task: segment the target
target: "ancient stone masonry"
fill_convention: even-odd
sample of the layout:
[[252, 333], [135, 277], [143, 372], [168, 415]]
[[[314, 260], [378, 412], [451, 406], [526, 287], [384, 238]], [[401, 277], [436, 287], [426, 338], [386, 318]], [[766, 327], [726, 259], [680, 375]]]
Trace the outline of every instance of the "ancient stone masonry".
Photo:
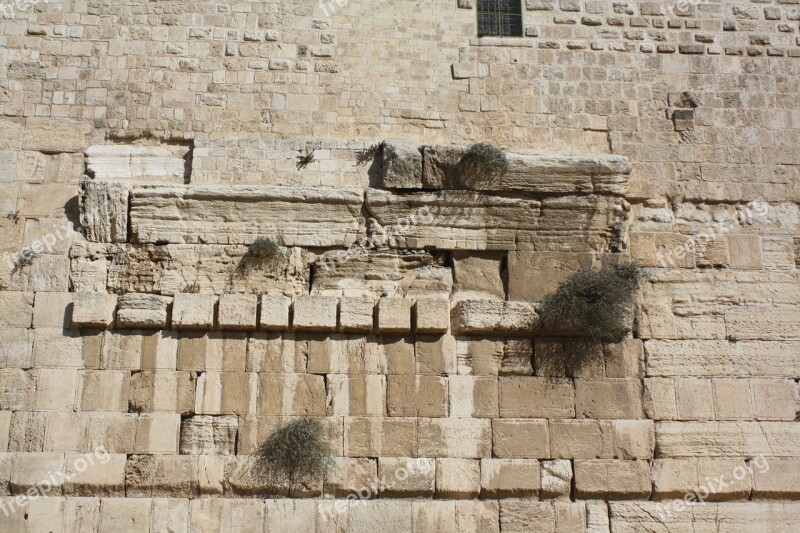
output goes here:
[[[47, 1], [0, 4], [0, 442], [0, 531], [19, 532], [482, 532], [795, 531], [800, 520], [800, 131], [800, 5], [793, 0], [692, 1], [526, 0], [520, 3], [522, 37], [477, 35], [478, 1], [432, 0], [384, 5], [363, 1]], [[624, 331], [605, 336], [552, 320], [551, 305], [564, 282], [592, 269], [630, 290], [618, 317]], [[265, 442], [288, 422], [313, 418], [333, 466], [324, 477], [290, 484], [260, 477], [256, 468]], [[580, 302], [603, 297], [594, 284]]]

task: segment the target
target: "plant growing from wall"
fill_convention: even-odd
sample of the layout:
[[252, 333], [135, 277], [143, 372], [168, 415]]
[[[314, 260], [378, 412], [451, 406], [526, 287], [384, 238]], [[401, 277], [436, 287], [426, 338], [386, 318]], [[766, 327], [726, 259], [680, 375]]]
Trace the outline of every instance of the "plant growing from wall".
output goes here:
[[619, 342], [631, 331], [634, 311], [636, 290], [645, 276], [638, 262], [630, 262], [621, 265], [597, 270], [583, 270], [574, 274], [561, 283], [556, 291], [546, 296], [540, 306], [540, 319], [543, 328], [549, 331], [562, 331], [580, 335], [596, 340], [611, 342]]
[[11, 273], [12, 275], [23, 270], [27, 267], [32, 265], [34, 261], [38, 256], [38, 255], [34, 250], [29, 248], [25, 248], [20, 252], [20, 256], [15, 262]]
[[382, 143], [376, 143], [366, 148], [356, 151], [356, 166], [365, 165], [373, 161], [382, 147]]
[[299, 484], [323, 481], [334, 466], [332, 448], [325, 438], [324, 429], [320, 421], [312, 418], [300, 418], [291, 421], [277, 428], [269, 436], [255, 451], [252, 458], [251, 474], [256, 482], [288, 487], [290, 492]]
[[475, 186], [483, 184], [490, 184], [497, 178], [506, 173], [510, 167], [510, 163], [504, 151], [490, 144], [484, 143], [477, 143], [470, 146], [458, 163], [459, 170], [470, 185]]
[[273, 239], [259, 237], [252, 242], [237, 267], [239, 273], [245, 274], [255, 269], [262, 269], [272, 270], [276, 269], [284, 258], [284, 253], [279, 244]]
[[306, 149], [304, 154], [302, 150], [298, 150], [299, 154], [297, 157], [297, 161], [296, 164], [297, 170], [301, 170], [314, 161], [314, 150]]

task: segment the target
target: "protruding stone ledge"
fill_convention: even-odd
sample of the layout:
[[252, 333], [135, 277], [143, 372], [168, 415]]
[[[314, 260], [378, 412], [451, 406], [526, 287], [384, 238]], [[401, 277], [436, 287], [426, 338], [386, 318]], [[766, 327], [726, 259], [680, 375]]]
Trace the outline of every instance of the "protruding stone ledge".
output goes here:
[[454, 319], [453, 330], [460, 334], [473, 335], [477, 334], [500, 335], [530, 335], [538, 324], [538, 316], [533, 304], [522, 302], [487, 300], [465, 300], [457, 303], [454, 309]]
[[613, 249], [617, 247], [627, 218], [627, 205], [623, 199], [596, 195], [554, 197], [540, 200], [521, 197], [498, 196], [479, 192], [453, 191], [394, 193], [377, 189], [368, 189], [366, 207], [376, 223], [373, 239], [384, 239], [391, 248], [417, 248], [434, 247], [442, 249], [481, 250], [518, 250], [585, 251]]
[[186, 158], [191, 149], [188, 145], [165, 145], [157, 146], [113, 144], [91, 146], [85, 150], [86, 167], [87, 172], [97, 180], [132, 180], [164, 181], [175, 183], [184, 183], [186, 167]]
[[168, 323], [168, 308], [174, 299], [170, 297], [147, 294], [130, 293], [119, 297], [119, 307], [117, 313], [117, 327], [122, 328], [165, 329]]
[[286, 246], [308, 246], [312, 247], [349, 246], [363, 233], [361, 213], [364, 197], [362, 189], [348, 188], [275, 187], [269, 188], [245, 186], [193, 187], [186, 188], [162, 186], [136, 186], [131, 191], [130, 223], [132, 241], [140, 243], [167, 243], [250, 244], [258, 237], [269, 237]]

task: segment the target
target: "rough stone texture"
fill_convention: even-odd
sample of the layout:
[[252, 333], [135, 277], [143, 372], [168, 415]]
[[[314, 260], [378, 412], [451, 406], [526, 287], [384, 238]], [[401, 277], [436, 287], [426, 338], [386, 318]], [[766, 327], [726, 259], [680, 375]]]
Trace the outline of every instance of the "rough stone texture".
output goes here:
[[[130, 226], [133, 243], [205, 243], [250, 245], [257, 237], [276, 236], [285, 246], [346, 246], [353, 243], [359, 231], [363, 191], [355, 189], [273, 188], [266, 190], [260, 188], [235, 186], [178, 188], [155, 186], [138, 186], [131, 189]], [[316, 231], [320, 227], [327, 227], [325, 232]]]
[[117, 315], [117, 327], [125, 328], [163, 329], [167, 327], [168, 315], [168, 308], [172, 302], [172, 298], [154, 295], [142, 294], [127, 294], [119, 297]]
[[421, 150], [415, 144], [399, 140], [387, 140], [383, 143], [381, 155], [382, 156], [381, 177], [384, 188], [400, 188], [419, 189], [423, 187], [423, 158]]
[[411, 298], [381, 298], [378, 303], [377, 317], [378, 330], [382, 333], [408, 333], [411, 329], [411, 312], [414, 302]]
[[219, 296], [218, 315], [218, 324], [220, 329], [237, 330], [255, 330], [257, 325], [257, 319], [258, 297], [255, 295], [239, 295], [229, 294]]
[[356, 333], [361, 332], [365, 333], [373, 331], [374, 323], [375, 301], [370, 298], [365, 298], [345, 297], [340, 300], [340, 308], [339, 327], [342, 332]]
[[538, 323], [538, 316], [532, 305], [522, 302], [509, 302], [486, 300], [469, 300], [457, 302], [455, 308], [455, 328], [458, 333], [471, 335], [506, 334], [523, 336], [531, 333]]
[[291, 304], [291, 299], [281, 294], [263, 294], [260, 299], [260, 304], [259, 327], [262, 330], [275, 331], [283, 331], [288, 329]]
[[172, 327], [181, 330], [209, 330], [213, 328], [216, 302], [215, 296], [197, 294], [179, 293], [174, 296], [173, 300], [171, 320]]
[[114, 323], [114, 315], [117, 305], [117, 296], [112, 294], [88, 292], [80, 292], [75, 294], [75, 301], [73, 305], [72, 320], [72, 324], [80, 327], [84, 326], [93, 327], [107, 327]]
[[129, 186], [125, 183], [94, 181], [82, 181], [81, 186], [81, 195], [80, 199], [83, 234], [86, 239], [91, 242], [110, 243], [122, 243], [127, 241], [128, 233]]
[[323, 298], [308, 296], [301, 296], [294, 299], [293, 307], [293, 326], [296, 330], [327, 331], [333, 331], [337, 328], [338, 301], [334, 298]]
[[190, 151], [189, 147], [177, 145], [146, 146], [142, 145], [95, 145], [87, 148], [85, 152], [87, 172], [96, 180], [125, 180], [148, 181], [175, 183], [184, 183], [186, 159]]

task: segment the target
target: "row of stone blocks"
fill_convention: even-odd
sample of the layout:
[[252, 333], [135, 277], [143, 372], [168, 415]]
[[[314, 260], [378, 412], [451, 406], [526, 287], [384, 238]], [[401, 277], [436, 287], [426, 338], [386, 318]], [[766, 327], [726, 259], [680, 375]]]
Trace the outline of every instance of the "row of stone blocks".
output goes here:
[[18, 503], [16, 498], [0, 498], [0, 509], [9, 509], [7, 514], [0, 512], [0, 530], [12, 533], [102, 533], [113, 532], [140, 533], [219, 533], [279, 533], [303, 531], [311, 533], [373, 533], [377, 531], [467, 533], [607, 533], [632, 533], [644, 531], [698, 531], [698, 527], [705, 527], [704, 531], [731, 533], [746, 531], [790, 531], [800, 519], [800, 502], [751, 502], [709, 503], [678, 511], [668, 503], [639, 501], [601, 502], [537, 501], [528, 499], [480, 500], [338, 500], [323, 499], [315, 500], [210, 498], [193, 499], [163, 498], [140, 498], [46, 497]]
[[366, 499], [392, 498], [483, 499], [513, 498], [550, 499], [659, 500], [682, 499], [688, 493], [709, 501], [760, 499], [800, 499], [800, 490], [794, 480], [800, 472], [800, 460], [759, 457], [749, 460], [738, 458], [628, 460], [602, 459], [549, 460], [489, 458], [480, 459], [393, 457], [367, 458], [334, 457], [331, 469], [324, 479], [289, 485], [271, 482], [254, 472], [254, 456], [221, 457], [217, 456], [125, 455], [96, 450], [89, 453], [0, 453], [0, 495], [23, 495], [44, 485], [49, 496], [197, 497], [222, 495], [244, 497], [277, 496], [303, 498], [326, 496], [340, 498], [359, 493]]

